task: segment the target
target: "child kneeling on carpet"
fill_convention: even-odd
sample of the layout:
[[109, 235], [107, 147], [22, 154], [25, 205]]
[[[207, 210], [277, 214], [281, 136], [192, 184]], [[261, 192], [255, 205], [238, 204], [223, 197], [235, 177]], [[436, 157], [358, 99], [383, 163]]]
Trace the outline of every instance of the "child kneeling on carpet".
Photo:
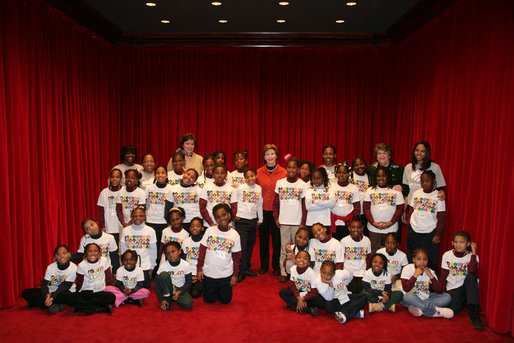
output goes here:
[[316, 288], [325, 301], [323, 306], [328, 313], [333, 313], [337, 321], [342, 324], [353, 318], [364, 318], [364, 312], [362, 309], [367, 300], [365, 295], [361, 294], [353, 294], [348, 292], [347, 286], [353, 278], [351, 272], [344, 270], [336, 270], [336, 264], [332, 261], [324, 261], [321, 266], [320, 273], [316, 281]]
[[190, 222], [190, 228], [191, 236], [186, 239], [182, 246], [183, 253], [184, 251], [186, 261], [190, 264], [192, 272], [192, 283], [190, 291], [192, 298], [196, 298], [200, 297], [203, 291], [203, 282], [197, 279], [196, 275], [197, 273], [197, 267], [199, 252], [200, 243], [203, 236], [204, 231], [203, 223], [203, 219], [199, 217], [194, 217]]
[[286, 247], [286, 257], [283, 262], [283, 264], [287, 274], [290, 275], [291, 267], [295, 265], [295, 257], [298, 252], [303, 251], [309, 251], [309, 241], [310, 233], [307, 228], [301, 228], [296, 232], [295, 239], [295, 243], [289, 243]]
[[174, 241], [170, 241], [164, 245], [164, 254], [166, 258], [165, 262], [161, 263], [157, 272], [158, 275], [156, 279], [155, 286], [156, 295], [160, 303], [160, 308], [164, 311], [171, 309], [172, 302], [177, 302], [180, 307], [185, 309], [189, 309], [194, 305], [189, 290], [192, 283], [192, 273], [190, 264], [184, 260], [180, 258], [182, 251], [180, 243]]
[[115, 286], [107, 286], [105, 290], [112, 293], [116, 296], [115, 306], [118, 307], [124, 303], [136, 303], [140, 306], [143, 306], [143, 298], [150, 296], [150, 291], [144, 287], [144, 274], [141, 268], [137, 266], [138, 256], [137, 251], [128, 249], [124, 252], [121, 258], [123, 266], [117, 270]]
[[297, 253], [295, 260], [296, 265], [291, 268], [289, 284], [288, 288], [280, 290], [279, 295], [285, 302], [287, 307], [292, 309], [299, 313], [310, 313], [314, 316], [316, 316], [318, 311], [318, 307], [324, 307], [324, 300], [320, 297], [316, 287], [316, 281], [317, 275], [311, 267], [310, 269], [310, 254], [305, 250]]
[[239, 234], [230, 226], [233, 217], [231, 207], [225, 203], [221, 203], [214, 206], [213, 211], [214, 218], [218, 224], [207, 229], [201, 241], [197, 266], [197, 279], [203, 282], [204, 293], [203, 298], [205, 302], [212, 303], [218, 300], [224, 304], [230, 303], [232, 296], [232, 287], [238, 283], [239, 268], [242, 254]]
[[67, 304], [73, 307], [73, 312], [78, 311], [83, 312], [89, 315], [96, 313], [100, 313], [105, 312], [112, 313], [112, 304], [114, 304], [116, 299], [114, 294], [105, 291], [106, 285], [113, 285], [112, 274], [109, 261], [105, 258], [101, 256], [101, 252], [99, 246], [95, 243], [88, 243], [85, 248], [85, 259], [79, 265], [77, 269], [76, 286], [76, 292], [67, 294], [65, 298]]
[[402, 305], [406, 306], [411, 314], [417, 317], [424, 315], [428, 317], [438, 317], [453, 318], [454, 312], [449, 308], [442, 307], [449, 304], [451, 300], [450, 294], [444, 292], [444, 287], [439, 281], [432, 270], [427, 267], [428, 261], [428, 253], [424, 250], [419, 248], [414, 250], [413, 255], [413, 263], [406, 266], [403, 270], [401, 276], [403, 291], [404, 295]]
[[22, 291], [22, 296], [27, 302], [27, 307], [34, 307], [47, 308], [49, 313], [54, 314], [63, 309], [65, 305], [65, 295], [71, 291], [74, 292], [74, 283], [76, 276], [77, 267], [74, 263], [70, 262], [70, 249], [65, 245], [58, 245], [54, 251], [54, 262], [47, 267], [44, 278], [41, 283], [41, 288], [30, 288]]
[[400, 302], [404, 296], [401, 291], [392, 291], [391, 275], [385, 270], [388, 262], [387, 258], [382, 254], [374, 253], [371, 258], [371, 267], [365, 273], [362, 281], [363, 289], [363, 294], [367, 297], [369, 304], [369, 312], [380, 312], [387, 309], [395, 313], [395, 304]]

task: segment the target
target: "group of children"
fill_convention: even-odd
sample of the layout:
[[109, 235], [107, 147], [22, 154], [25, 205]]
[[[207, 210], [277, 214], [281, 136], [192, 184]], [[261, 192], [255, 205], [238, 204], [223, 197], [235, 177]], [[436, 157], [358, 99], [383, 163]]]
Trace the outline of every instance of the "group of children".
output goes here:
[[[256, 273], [250, 271], [250, 262], [258, 226], [262, 221], [262, 189], [257, 183], [257, 170], [247, 167], [247, 153], [238, 151], [234, 155], [236, 170], [228, 174], [224, 154], [220, 152], [204, 158], [202, 175], [192, 168], [185, 169], [185, 156], [179, 149], [172, 157], [173, 171], [157, 165], [153, 154], [144, 154], [141, 166], [136, 164], [137, 150], [130, 145], [121, 150], [122, 163], [111, 170], [108, 185], [98, 197], [99, 221], [89, 217], [82, 221], [84, 236], [75, 255], [64, 245], [59, 245], [54, 252], [55, 262], [48, 267], [40, 288], [24, 290], [22, 294], [29, 306], [48, 308], [49, 313], [58, 313], [67, 303], [75, 310], [87, 313], [112, 312], [112, 305], [132, 303], [143, 305], [143, 299], [149, 296], [151, 281], [155, 280], [154, 288], [162, 310], [169, 310], [174, 302], [185, 309], [193, 307], [192, 298], [203, 296], [204, 302], [230, 303], [233, 285]], [[281, 282], [289, 280], [289, 287], [280, 291], [280, 297], [293, 309], [315, 315], [320, 307], [333, 314], [340, 323], [364, 316], [363, 307], [369, 302], [369, 312], [395, 311], [395, 304], [402, 302], [414, 316], [444, 317], [449, 318], [467, 306], [474, 328], [483, 328], [479, 315], [476, 245], [466, 232], [458, 231], [453, 238], [454, 249], [444, 254], [439, 280], [436, 275], [438, 252], [438, 240], [444, 227], [444, 204], [435, 188], [435, 174], [429, 170], [421, 172], [421, 187], [411, 198], [405, 211], [403, 194], [393, 188], [390, 169], [379, 166], [370, 185], [363, 158], [355, 158], [352, 165], [334, 163], [335, 147], [328, 146], [323, 149], [324, 165], [314, 169], [312, 163], [291, 158], [286, 163], [287, 177], [276, 182], [273, 215], [281, 233]], [[397, 231], [404, 211], [406, 221], [419, 236], [406, 242], [411, 263], [399, 249]]]

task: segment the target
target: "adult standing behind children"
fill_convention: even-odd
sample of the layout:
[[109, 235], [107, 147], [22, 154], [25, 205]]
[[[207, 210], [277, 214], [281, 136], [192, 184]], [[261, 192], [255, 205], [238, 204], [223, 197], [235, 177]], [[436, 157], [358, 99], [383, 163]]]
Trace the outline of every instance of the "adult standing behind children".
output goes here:
[[263, 157], [266, 164], [257, 170], [257, 183], [262, 187], [263, 207], [263, 221], [259, 228], [260, 256], [261, 269], [258, 273], [264, 274], [268, 271], [270, 255], [269, 246], [269, 236], [271, 230], [273, 252], [272, 259], [272, 267], [274, 271], [274, 275], [280, 275], [279, 257], [280, 257], [281, 242], [280, 231], [276, 225], [273, 215], [273, 204], [275, 196], [275, 186], [278, 180], [285, 178], [287, 175], [286, 170], [278, 164], [278, 159], [279, 153], [277, 147], [272, 144], [266, 144], [263, 148]]
[[391, 172], [392, 177], [393, 189], [402, 192], [402, 185], [404, 168], [397, 164], [392, 161], [392, 150], [387, 144], [383, 143], [378, 143], [375, 147], [374, 151], [377, 161], [371, 164], [368, 169], [369, 183], [371, 184], [375, 184], [376, 174], [377, 169], [380, 165], [386, 168]]
[[[198, 172], [198, 175], [201, 175], [203, 171], [203, 167], [202, 163], [203, 157], [195, 153], [194, 154], [194, 149], [198, 146], [198, 142], [196, 137], [191, 133], [185, 133], [181, 138], [179, 142], [180, 149], [184, 153], [185, 159], [185, 163], [184, 170], [188, 169], [193, 168]], [[169, 161], [167, 166], [167, 170], [169, 171], [173, 170], [173, 162], [172, 164], [173, 156]]]

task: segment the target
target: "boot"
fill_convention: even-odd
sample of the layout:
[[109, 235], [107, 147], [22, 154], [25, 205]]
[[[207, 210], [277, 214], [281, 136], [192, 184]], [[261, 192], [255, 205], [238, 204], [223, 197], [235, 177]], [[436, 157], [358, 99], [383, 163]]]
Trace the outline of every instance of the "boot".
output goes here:
[[480, 330], [484, 330], [484, 327], [482, 321], [481, 321], [479, 313], [481, 309], [479, 304], [469, 304], [468, 307], [468, 315], [472, 324], [475, 329]]

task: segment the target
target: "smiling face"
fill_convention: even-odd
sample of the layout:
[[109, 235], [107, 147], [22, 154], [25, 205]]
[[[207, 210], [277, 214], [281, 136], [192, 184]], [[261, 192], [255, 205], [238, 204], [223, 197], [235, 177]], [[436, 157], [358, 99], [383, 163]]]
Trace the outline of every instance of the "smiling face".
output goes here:
[[396, 239], [391, 236], [389, 236], [385, 239], [384, 246], [385, 244], [386, 252], [389, 253], [393, 254], [396, 252], [398, 245], [398, 243]]
[[86, 234], [90, 236], [95, 236], [99, 234], [100, 230], [100, 229], [97, 223], [93, 220], [89, 220], [83, 225], [83, 229]]
[[422, 174], [420, 180], [421, 187], [425, 193], [429, 193], [433, 192], [434, 188], [434, 181], [431, 176], [426, 174]]
[[348, 228], [350, 233], [351, 238], [356, 241], [360, 241], [361, 237], [362, 239], [363, 226], [361, 222], [359, 221], [354, 220], [353, 222], [352, 220]]
[[172, 228], [177, 229], [181, 227], [184, 218], [177, 212], [179, 211], [174, 210], [170, 215], [170, 223]]
[[203, 226], [201, 222], [198, 220], [192, 220], [190, 224], [190, 228], [191, 233], [193, 236], [197, 236], [200, 235], [203, 230]]
[[287, 177], [292, 178], [296, 177], [298, 174], [298, 166], [296, 162], [295, 161], [291, 161], [287, 163], [286, 171], [287, 173]]
[[316, 223], [313, 227], [312, 225], [312, 232], [314, 237], [320, 241], [326, 240], [327, 236], [326, 228], [321, 225], [317, 224]]
[[123, 155], [123, 162], [125, 165], [132, 166], [135, 162], [136, 155], [132, 152], [128, 152]]
[[223, 167], [219, 166], [214, 169], [214, 173], [213, 175], [215, 183], [219, 185], [222, 184], [224, 184], [226, 181], [227, 176], [227, 172]]
[[180, 174], [182, 173], [185, 165], [185, 159], [182, 155], [178, 154], [176, 154], [173, 158], [172, 163], [173, 169], [175, 173]]
[[320, 270], [320, 274], [321, 280], [325, 282], [329, 282], [334, 276], [335, 274], [335, 270], [329, 266], [325, 265], [323, 266], [322, 266]]
[[379, 164], [385, 167], [389, 166], [391, 155], [386, 151], [382, 150], [378, 149], [380, 150], [377, 150], [377, 160]]
[[416, 268], [424, 268], [427, 266], [428, 262], [428, 258], [425, 252], [421, 251], [420, 251], [413, 257], [413, 261]]
[[295, 236], [295, 244], [300, 247], [302, 247], [306, 246], [309, 240], [309, 234], [304, 230], [298, 230]]
[[466, 237], [460, 236], [458, 236], [458, 235], [454, 237], [452, 244], [455, 250], [456, 251], [460, 253], [464, 253], [470, 245], [471, 244], [467, 239]]
[[384, 263], [383, 259], [379, 256], [375, 256], [372, 261], [371, 264], [372, 271], [375, 273], [379, 273], [383, 271], [384, 267]]
[[312, 175], [312, 184], [316, 187], [320, 187], [322, 186], [324, 181], [323, 176], [320, 171], [315, 171]]
[[423, 162], [426, 156], [427, 152], [425, 146], [422, 144], [418, 144], [415, 148], [414, 154], [416, 159], [417, 163], [421, 165]]
[[137, 208], [132, 211], [131, 218], [134, 224], [136, 225], [140, 225], [144, 223], [145, 219], [145, 211], [141, 208]]
[[360, 176], [362, 176], [365, 174], [366, 170], [366, 165], [362, 159], [359, 158], [355, 160], [353, 164], [353, 169], [356, 174]]
[[309, 266], [310, 264], [310, 259], [309, 254], [305, 251], [299, 251], [295, 257], [295, 263], [298, 267], [302, 268], [305, 268]]
[[142, 162], [144, 171], [148, 173], [153, 173], [155, 169], [155, 160], [153, 156], [148, 154], [146, 155], [145, 155]]
[[214, 213], [215, 220], [218, 226], [219, 227], [224, 229], [228, 227], [231, 220], [231, 216], [229, 212], [224, 208], [219, 208]]
[[125, 176], [125, 184], [127, 188], [131, 189], [137, 186], [138, 181], [137, 172], [131, 170], [127, 172]]
[[86, 251], [86, 258], [88, 262], [93, 263], [97, 262], [100, 257], [100, 251], [98, 247], [94, 244], [90, 245], [89, 245]]
[[178, 261], [179, 261], [180, 257], [181, 249], [177, 249], [177, 247], [173, 245], [169, 245], [171, 246], [167, 246], [165, 250], [165, 255], [167, 260], [174, 263]]
[[203, 166], [204, 168], [205, 175], [210, 178], [212, 178], [215, 164], [215, 162], [214, 160], [209, 158], [209, 159], [206, 160]]
[[111, 186], [116, 187], [118, 187], [119, 186], [121, 182], [122, 176], [121, 172], [118, 170], [112, 170], [109, 177], [109, 182]]
[[69, 262], [71, 257], [70, 253], [66, 248], [62, 247], [60, 247], [57, 251], [54, 256], [55, 261], [60, 264], [62, 265], [67, 263]]
[[336, 155], [333, 148], [329, 147], [328, 147], [323, 151], [322, 156], [325, 166], [333, 166]]
[[267, 165], [271, 167], [275, 165], [278, 157], [276, 153], [273, 149], [268, 149], [264, 154], [264, 160], [265, 160]]
[[218, 154], [214, 156], [215, 162], [215, 164], [225, 164], [225, 156], [224, 154], [220, 152], [219, 154], [218, 152]]
[[192, 185], [197, 179], [197, 174], [196, 172], [192, 170], [189, 170], [185, 172], [182, 177], [182, 183], [187, 186]]
[[338, 182], [344, 185], [347, 185], [348, 183], [349, 177], [349, 173], [347, 168], [343, 166], [340, 166], [337, 171], [336, 174], [336, 175]]
[[385, 188], [387, 185], [387, 175], [385, 171], [381, 169], [377, 171], [376, 182], [378, 187]]
[[245, 173], [245, 179], [246, 183], [250, 186], [252, 186], [256, 184], [256, 174], [252, 171], [254, 170], [250, 170]]
[[195, 146], [194, 140], [193, 139], [189, 139], [183, 143], [183, 149], [186, 153], [191, 154], [193, 153]]
[[136, 258], [134, 258], [132, 253], [127, 253], [123, 255], [122, 259], [123, 267], [124, 265], [125, 269], [130, 270], [134, 269], [135, 266], [137, 261], [136, 262]]
[[165, 168], [161, 166], [162, 167], [158, 167], [155, 172], [155, 179], [156, 179], [158, 183], [162, 184], [166, 182], [167, 176], [167, 172]]
[[247, 163], [245, 156], [241, 153], [235, 155], [235, 159], [234, 161], [236, 169], [240, 171], [244, 169], [246, 167]]
[[308, 164], [306, 163], [303, 163], [299, 169], [299, 174], [302, 179], [305, 179], [310, 178], [311, 174], [310, 168]]

